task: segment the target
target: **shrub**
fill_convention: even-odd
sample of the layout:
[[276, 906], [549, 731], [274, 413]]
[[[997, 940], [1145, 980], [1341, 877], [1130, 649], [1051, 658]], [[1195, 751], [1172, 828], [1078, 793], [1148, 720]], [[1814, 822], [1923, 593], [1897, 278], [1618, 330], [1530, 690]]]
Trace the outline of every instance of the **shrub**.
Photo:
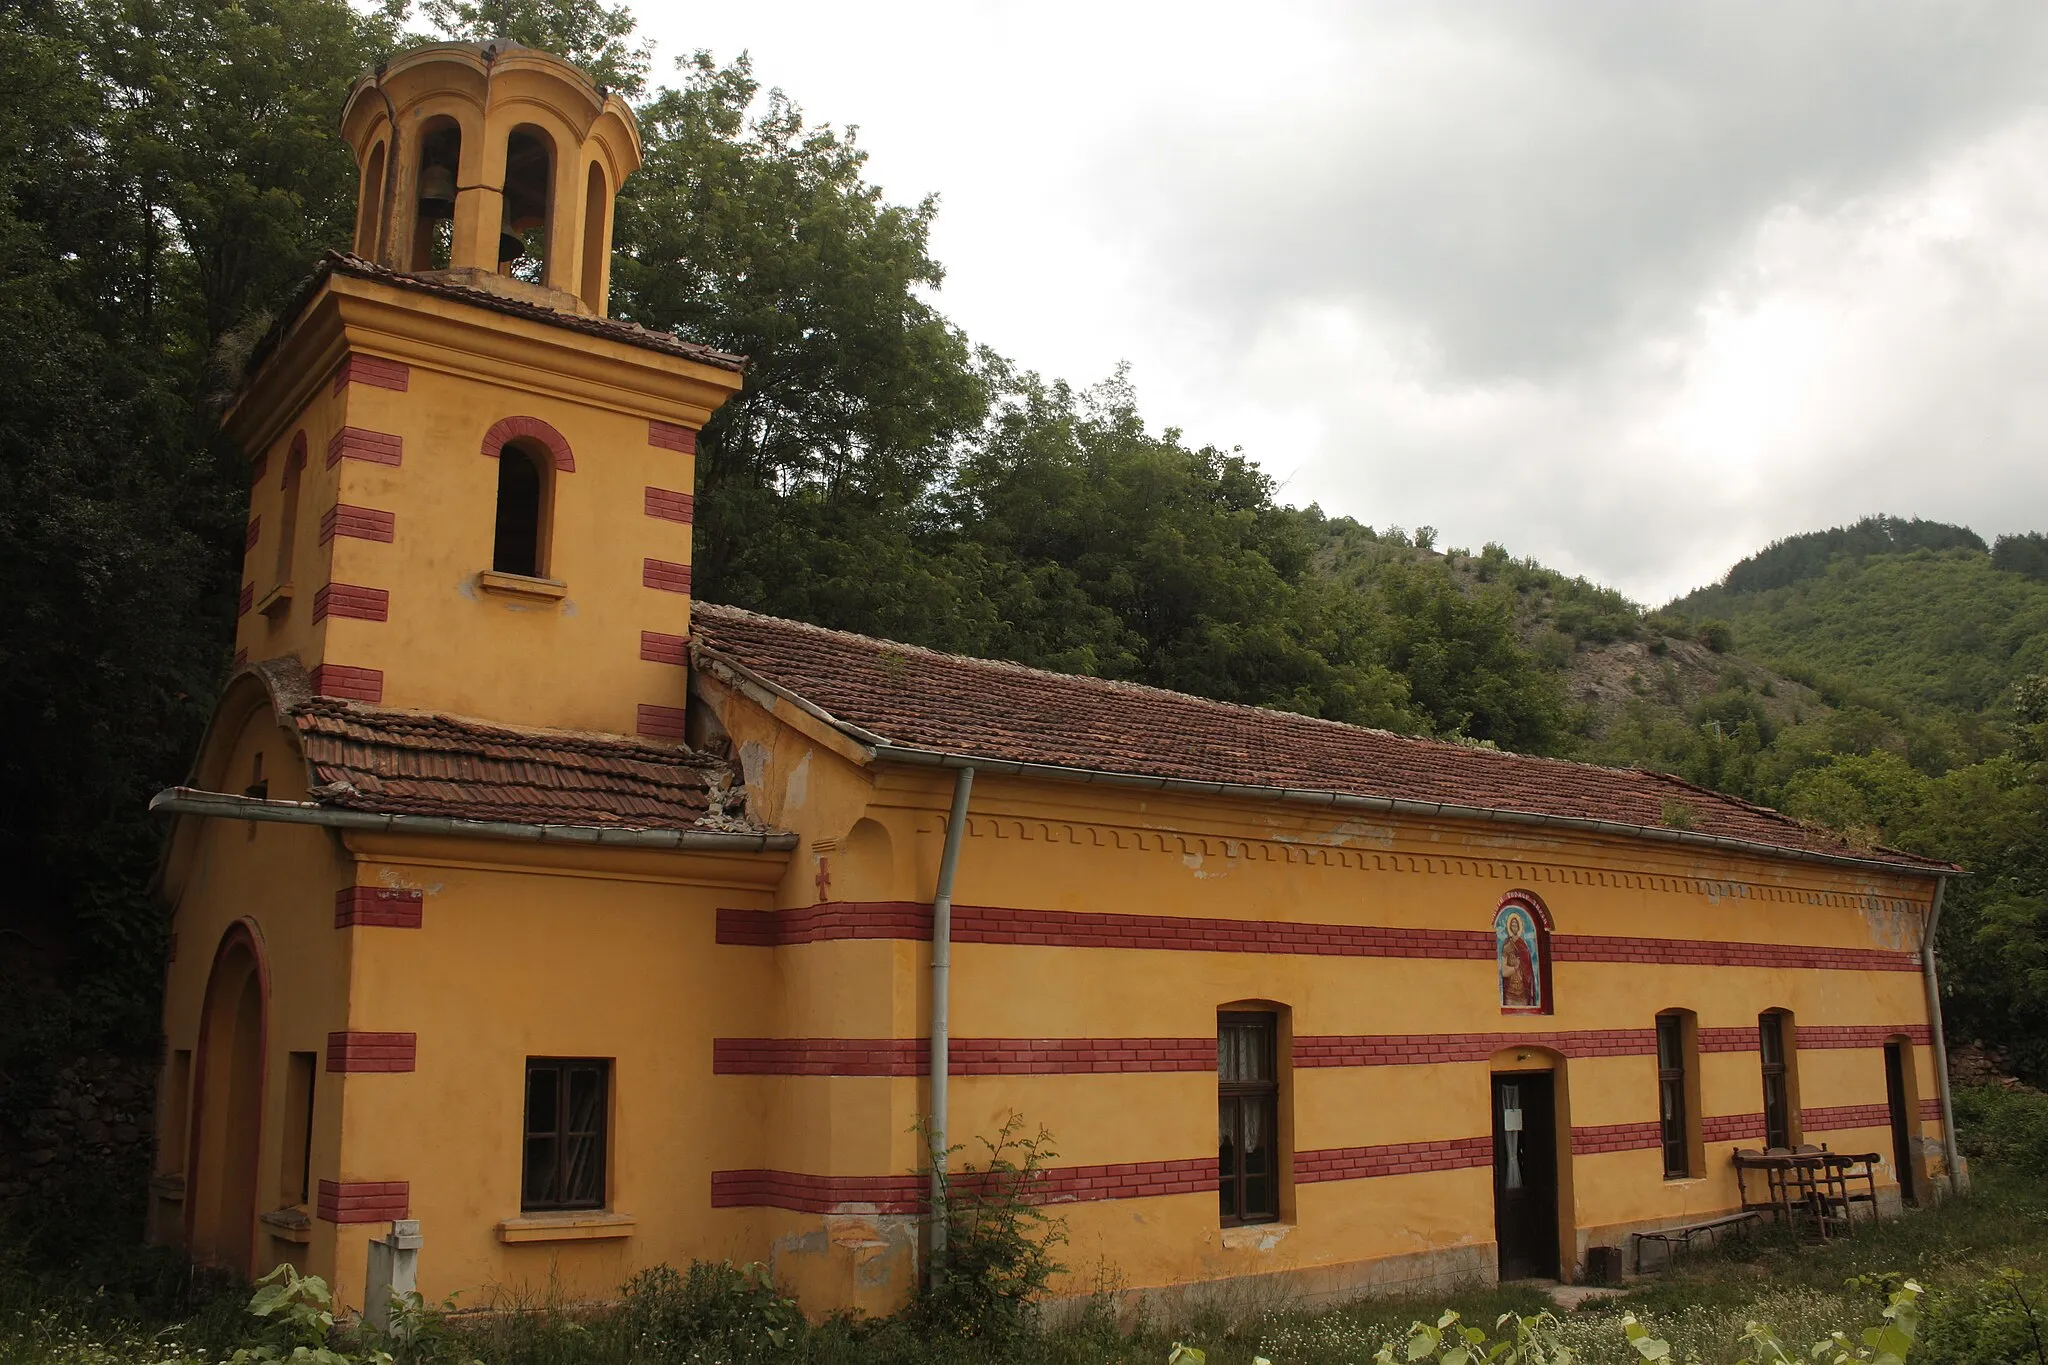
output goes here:
[[1726, 620], [1712, 619], [1701, 623], [1698, 630], [1699, 641], [1712, 651], [1718, 653], [1726, 653], [1734, 648], [1734, 635], [1732, 626]]
[[1955, 1088], [1953, 1095], [1959, 1144], [1968, 1159], [1985, 1167], [2035, 1175], [2048, 1168], [2048, 1094], [2028, 1089], [2009, 1089], [1996, 1084]]
[[797, 1303], [779, 1293], [766, 1267], [757, 1263], [739, 1269], [731, 1263], [694, 1262], [685, 1273], [663, 1264], [638, 1273], [625, 1286], [617, 1323], [630, 1360], [714, 1360], [737, 1365], [779, 1357], [803, 1332], [805, 1324]]
[[1027, 1307], [1064, 1268], [1053, 1252], [1065, 1241], [1064, 1228], [1044, 1211], [1035, 1188], [1044, 1182], [1046, 1164], [1056, 1156], [1047, 1130], [1021, 1137], [1022, 1119], [1013, 1113], [994, 1138], [982, 1138], [986, 1159], [945, 1177], [943, 1206], [937, 1216], [944, 1218], [948, 1232], [943, 1256], [934, 1256], [933, 1271], [914, 1308], [920, 1321], [939, 1332], [998, 1344], [1015, 1339], [1028, 1327]]

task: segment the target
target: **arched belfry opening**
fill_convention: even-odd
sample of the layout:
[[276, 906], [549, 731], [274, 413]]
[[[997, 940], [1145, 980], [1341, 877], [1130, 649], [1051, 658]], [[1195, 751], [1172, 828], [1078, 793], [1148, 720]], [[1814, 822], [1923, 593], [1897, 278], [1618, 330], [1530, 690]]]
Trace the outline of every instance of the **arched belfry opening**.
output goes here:
[[414, 48], [358, 79], [344, 110], [341, 130], [357, 154], [360, 180], [355, 251], [394, 270], [430, 274], [566, 312], [603, 316], [607, 311], [614, 194], [643, 157], [637, 125], [629, 107], [570, 63], [546, 53], [501, 40], [486, 44], [440, 43]]
[[512, 277], [536, 284], [548, 284], [554, 200], [554, 158], [552, 140], [544, 129], [524, 124], [511, 132], [507, 142], [499, 254], [499, 268]]
[[453, 117], [441, 116], [429, 120], [422, 128], [414, 185], [415, 225], [409, 268], [416, 270], [447, 270], [453, 261], [454, 224], [463, 138], [460, 125]]

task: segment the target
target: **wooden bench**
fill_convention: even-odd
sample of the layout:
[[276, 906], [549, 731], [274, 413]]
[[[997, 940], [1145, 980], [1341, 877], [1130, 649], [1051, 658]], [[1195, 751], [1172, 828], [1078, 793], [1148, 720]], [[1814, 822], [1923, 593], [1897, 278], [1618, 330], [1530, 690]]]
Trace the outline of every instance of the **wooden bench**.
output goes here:
[[1725, 1230], [1758, 1222], [1761, 1214], [1755, 1210], [1746, 1210], [1701, 1222], [1652, 1232], [1637, 1232], [1632, 1234], [1636, 1274], [1643, 1272], [1643, 1245], [1647, 1242], [1658, 1242], [1666, 1247], [1665, 1264], [1680, 1250], [1689, 1251], [1697, 1238], [1704, 1237], [1711, 1246]]

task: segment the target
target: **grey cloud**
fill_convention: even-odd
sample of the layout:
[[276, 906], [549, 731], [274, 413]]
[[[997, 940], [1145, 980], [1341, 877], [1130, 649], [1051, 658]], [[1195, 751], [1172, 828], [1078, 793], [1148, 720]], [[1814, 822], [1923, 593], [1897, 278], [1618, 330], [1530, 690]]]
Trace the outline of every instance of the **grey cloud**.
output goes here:
[[1358, 77], [1324, 99], [1221, 88], [1210, 111], [1133, 140], [1103, 176], [1106, 212], [1144, 236], [1158, 272], [1252, 326], [1260, 314], [1298, 302], [1344, 303], [1403, 335], [1449, 377], [1555, 376], [1687, 314], [1764, 213], [1787, 204], [1829, 205], [1881, 190], [2038, 97], [2048, 49], [2048, 7], [2037, 5], [1534, 3], [1509, 0], [1491, 6], [1357, 9], [1340, 18], [1333, 42]]

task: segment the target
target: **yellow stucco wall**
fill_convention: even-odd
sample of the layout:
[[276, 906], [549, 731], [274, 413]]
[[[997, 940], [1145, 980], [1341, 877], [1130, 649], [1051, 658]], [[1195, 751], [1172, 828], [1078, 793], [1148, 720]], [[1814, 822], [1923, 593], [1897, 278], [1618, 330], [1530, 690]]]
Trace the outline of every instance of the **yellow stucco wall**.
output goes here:
[[[763, 947], [717, 942], [717, 910], [812, 906], [824, 885], [832, 902], [929, 902], [952, 780], [941, 770], [861, 768], [811, 718], [771, 711], [700, 677], [764, 818], [805, 836], [795, 855], [580, 854], [476, 841], [353, 837], [346, 848], [312, 831], [196, 824], [168, 1022], [174, 1048], [189, 1036], [210, 936], [238, 914], [253, 914], [274, 952], [277, 1058], [339, 1029], [417, 1033], [416, 1071], [322, 1078], [317, 1169], [339, 1181], [406, 1180], [426, 1237], [421, 1287], [432, 1297], [602, 1296], [639, 1267], [700, 1257], [766, 1261], [814, 1307], [891, 1308], [914, 1283], [914, 1219], [866, 1212], [711, 1206], [712, 1172], [762, 1170], [822, 1177], [912, 1176], [920, 1165], [921, 1075], [714, 1075], [713, 1039], [918, 1039], [926, 1033], [928, 944], [903, 938], [854, 938]], [[1912, 950], [1928, 883], [1670, 846], [1412, 821], [1359, 823], [1316, 812], [984, 776], [977, 785], [955, 893], [959, 906], [1484, 931], [1503, 892], [1523, 887], [1544, 899], [1561, 934]], [[1529, 1033], [1648, 1028], [1660, 1009], [1693, 1009], [1703, 1029], [1751, 1029], [1763, 1009], [1791, 1010], [1798, 1029], [1926, 1024], [1917, 972], [1557, 961], [1551, 1016], [1501, 1016], [1491, 961], [955, 943], [952, 1032], [958, 1040], [1213, 1037], [1218, 1006], [1256, 999], [1284, 1008], [1293, 1036]], [[1486, 1268], [1493, 1239], [1490, 1170], [1462, 1169], [1290, 1184], [1279, 1226], [1225, 1232], [1211, 1193], [1062, 1203], [1077, 1291], [1104, 1265], [1135, 1288], [1281, 1273], [1328, 1293]], [[1656, 1118], [1656, 1063], [1649, 1055], [1556, 1057], [1537, 1047], [1526, 1061], [1289, 1068], [1281, 1089], [1285, 1148], [1299, 1152], [1478, 1137], [1489, 1132], [1488, 1074], [1497, 1065], [1557, 1065], [1565, 1122], [1584, 1129]], [[956, 1076], [949, 1127], [970, 1148], [1014, 1114], [1053, 1133], [1060, 1167], [1213, 1159], [1215, 1080], [1211, 1071]], [[557, 1055], [613, 1058], [610, 1208], [635, 1220], [602, 1239], [504, 1243], [499, 1224], [517, 1215], [523, 1059]], [[1568, 1262], [1631, 1227], [1709, 1217], [1736, 1204], [1728, 1141], [1716, 1141], [1698, 1179], [1664, 1180], [1655, 1148], [1581, 1154], [1568, 1162], [1563, 1226]], [[1881, 1049], [1800, 1047], [1795, 1054], [1799, 1100], [1807, 1110], [1885, 1102]], [[348, 881], [422, 889], [423, 927], [331, 929], [333, 887]], [[1700, 1054], [1701, 1111], [1711, 1117], [1761, 1110], [1755, 1051]], [[306, 1257], [354, 1300], [371, 1226], [316, 1222]], [[1883, 1126], [1806, 1134], [1839, 1150], [1891, 1151]], [[259, 713], [225, 765], [236, 774], [273, 725]], [[1935, 1095], [1931, 1056], [1913, 1048], [1918, 1096]]]
[[[292, 654], [311, 671], [326, 663], [381, 674], [381, 705], [487, 718], [502, 723], [635, 734], [641, 704], [680, 709], [685, 701], [685, 669], [642, 659], [642, 632], [681, 638], [688, 634], [688, 593], [646, 586], [645, 561], [690, 565], [691, 525], [646, 514], [646, 489], [694, 493], [694, 455], [650, 441], [650, 421], [694, 431], [737, 385], [738, 375], [680, 357], [487, 312], [458, 300], [414, 294], [380, 282], [334, 276], [230, 418], [230, 428], [266, 466], [251, 492], [256, 535], [244, 561], [249, 609], [238, 620], [237, 649], [253, 661]], [[552, 473], [546, 580], [537, 593], [500, 591], [481, 575], [492, 567], [499, 460], [483, 454], [487, 433], [507, 418], [536, 418], [561, 434], [575, 468]], [[328, 584], [383, 592], [383, 620], [331, 614], [315, 622], [317, 593]], [[389, 542], [344, 535], [320, 543], [321, 518], [338, 506], [390, 514]], [[344, 429], [398, 441], [399, 464], [346, 457], [329, 466], [329, 444]], [[367, 382], [329, 383], [346, 356], [405, 368], [403, 390]], [[294, 512], [285, 506], [284, 470], [302, 433], [308, 456]], [[290, 564], [280, 564], [286, 521], [293, 524]], [[290, 583], [290, 601], [271, 601], [281, 582]]]

